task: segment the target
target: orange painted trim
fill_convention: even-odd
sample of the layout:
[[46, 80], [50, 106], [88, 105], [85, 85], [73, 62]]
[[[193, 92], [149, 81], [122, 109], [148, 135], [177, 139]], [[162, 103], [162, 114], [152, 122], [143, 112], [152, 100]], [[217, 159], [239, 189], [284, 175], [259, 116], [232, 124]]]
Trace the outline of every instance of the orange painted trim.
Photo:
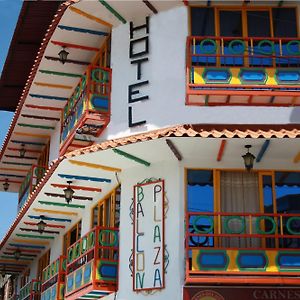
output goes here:
[[221, 161], [222, 159], [223, 154], [225, 149], [226, 142], [227, 142], [226, 140], [222, 140], [220, 146], [219, 151], [217, 157], [217, 161]]
[[63, 109], [64, 108], [53, 107], [45, 106], [33, 105], [29, 104], [25, 104], [26, 107], [35, 109], [46, 110], [58, 111], [62, 111]]
[[219, 276], [215, 275], [217, 276], [213, 276], [207, 277], [203, 276], [195, 278], [188, 277], [186, 280], [187, 285], [188, 284], [200, 284], [211, 283], [215, 284], [216, 282], [218, 283], [229, 284], [244, 284], [246, 285], [250, 283], [251, 284], [263, 285], [267, 284], [276, 285], [299, 285], [300, 283], [300, 278], [298, 277], [293, 278], [289, 277], [290, 278], [278, 277], [271, 277], [267, 278], [262, 276], [258, 278], [250, 277], [251, 276], [243, 277], [238, 277], [230, 276], [226, 277], [222, 276]]
[[90, 47], [82, 45], [75, 44], [62, 42], [58, 41], [51, 41], [51, 43], [55, 45], [64, 47], [77, 49], [89, 51], [93, 51], [98, 52], [99, 50], [98, 48]]
[[6, 171], [12, 171], [19, 172], [23, 172], [27, 173], [28, 171], [29, 170], [20, 169], [6, 168], [1, 168], [1, 170]]
[[[75, 190], [81, 190], [95, 192], [101, 192], [102, 190], [103, 189], [90, 187], [82, 186], [70, 185], [71, 188]], [[56, 188], [65, 188], [69, 187], [69, 185], [63, 184], [52, 184], [50, 185]]]
[[53, 84], [49, 83], [38, 82], [34, 82], [35, 85], [45, 87], [55, 88], [68, 89], [73, 89], [73, 87], [68, 85]]
[[70, 10], [73, 12], [78, 14], [88, 19], [96, 22], [103, 25], [108, 27], [111, 28], [112, 26], [113, 25], [99, 18], [87, 13], [86, 12], [79, 9], [73, 6], [70, 6], [69, 9]]

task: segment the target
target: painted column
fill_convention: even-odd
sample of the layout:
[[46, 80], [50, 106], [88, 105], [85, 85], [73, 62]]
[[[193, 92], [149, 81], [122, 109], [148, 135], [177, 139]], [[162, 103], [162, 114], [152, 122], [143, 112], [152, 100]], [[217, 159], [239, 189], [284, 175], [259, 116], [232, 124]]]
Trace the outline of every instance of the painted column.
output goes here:
[[[139, 167], [127, 170], [123, 170], [121, 178], [122, 183], [121, 198], [120, 241], [119, 287], [119, 291], [117, 296], [117, 300], [142, 299], [149, 296], [152, 299], [169, 299], [176, 300], [182, 299], [182, 289], [184, 278], [184, 209], [182, 169], [177, 162], [164, 162], [148, 167]], [[152, 250], [160, 243], [160, 233], [158, 227], [162, 228], [162, 222], [158, 221], [160, 216], [157, 211], [154, 217], [154, 206], [160, 207], [154, 203], [148, 205], [144, 205], [139, 212], [140, 219], [140, 230], [144, 230], [144, 235], [140, 238], [141, 245], [147, 243], [152, 245], [153, 249], [145, 249], [145, 262], [148, 262], [144, 269], [145, 274], [140, 276], [140, 280], [144, 275], [144, 281], [142, 284], [145, 288], [150, 288], [147, 293], [141, 287], [141, 281], [135, 284], [135, 292], [132, 274], [133, 268], [131, 264], [133, 259], [132, 250], [134, 246], [133, 231], [133, 209], [134, 186], [139, 183], [149, 178], [163, 180], [165, 195], [165, 209], [164, 230], [165, 250], [164, 254], [165, 258], [165, 277], [162, 283], [163, 288], [160, 288], [159, 276], [157, 269], [162, 269], [148, 267], [152, 256], [154, 264], [156, 258]], [[158, 202], [163, 192], [159, 190], [162, 186], [161, 181], [159, 180], [156, 185], [150, 185], [143, 190], [144, 194], [144, 201], [152, 200], [156, 197], [156, 201]], [[157, 226], [153, 226], [154, 222], [148, 221], [149, 225], [148, 229], [145, 221], [142, 225], [143, 214], [148, 217], [152, 215], [157, 221]], [[156, 196], [152, 192], [157, 191]], [[149, 278], [153, 277], [153, 283]], [[154, 285], [157, 289], [153, 289]], [[158, 257], [156, 262], [159, 262]]]

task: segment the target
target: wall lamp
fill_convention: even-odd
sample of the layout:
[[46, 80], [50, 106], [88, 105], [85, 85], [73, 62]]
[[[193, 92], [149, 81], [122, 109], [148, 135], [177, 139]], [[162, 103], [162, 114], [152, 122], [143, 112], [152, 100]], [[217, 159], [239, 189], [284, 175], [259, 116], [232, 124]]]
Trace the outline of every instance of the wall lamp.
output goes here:
[[21, 144], [21, 148], [19, 149], [20, 157], [20, 158], [24, 158], [25, 156], [26, 151], [25, 146], [25, 144]]
[[10, 185], [7, 178], [6, 177], [4, 184], [3, 182], [3, 187], [4, 191], [7, 191], [9, 189], [9, 185]]
[[70, 183], [71, 185], [72, 181], [67, 181], [68, 185], [69, 186], [62, 191], [64, 191], [65, 199], [68, 205], [72, 200], [72, 198], [75, 191], [71, 188]]
[[253, 146], [249, 145], [245, 145], [246, 150], [247, 148], [247, 153], [243, 155], [242, 154], [243, 161], [244, 159], [244, 164], [247, 171], [250, 171], [253, 167], [255, 157], [251, 152], [250, 154], [249, 149]]
[[44, 231], [45, 229], [45, 228], [47, 225], [42, 219], [41, 221], [37, 223], [38, 230], [41, 235]]
[[70, 53], [66, 51], [64, 46], [61, 51], [58, 53], [59, 59], [59, 60], [62, 64], [66, 64], [65, 63], [67, 60], [67, 58], [69, 54]]

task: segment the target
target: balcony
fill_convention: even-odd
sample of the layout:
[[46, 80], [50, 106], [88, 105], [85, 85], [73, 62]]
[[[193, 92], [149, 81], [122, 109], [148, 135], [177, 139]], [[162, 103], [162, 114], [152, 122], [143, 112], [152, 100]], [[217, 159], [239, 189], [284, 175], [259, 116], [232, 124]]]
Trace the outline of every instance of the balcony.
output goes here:
[[32, 279], [32, 280], [25, 285], [25, 286], [20, 289], [19, 300], [39, 300], [40, 298], [40, 296], [41, 282], [35, 279]]
[[203, 106], [216, 105], [281, 106], [300, 106], [300, 40], [293, 38], [249, 38], [215, 37], [202, 37], [190, 36], [187, 40], [187, 91], [186, 104]]
[[218, 281], [225, 283], [240, 283], [244, 282], [256, 284], [273, 284], [285, 282], [287, 284], [299, 284], [300, 266], [300, 214], [240, 213], [196, 213], [187, 213], [188, 222], [186, 232], [186, 277], [187, 283], [210, 283]]
[[33, 164], [26, 176], [19, 189], [19, 191], [18, 212], [22, 208], [25, 203], [30, 195], [34, 190], [37, 185], [42, 178], [46, 170], [46, 167], [42, 166], [34, 165]]
[[64, 298], [65, 285], [66, 265], [66, 257], [61, 255], [58, 259], [53, 262], [43, 270], [42, 282], [41, 295], [41, 300], [63, 300]]
[[94, 137], [97, 137], [101, 134], [108, 124], [110, 120], [110, 104], [111, 82], [111, 69], [107, 68], [101, 68], [97, 66], [89, 66], [64, 108], [62, 120], [60, 152], [61, 155], [68, 151], [74, 150], [78, 147], [83, 147], [92, 143]]
[[118, 256], [118, 243], [119, 239], [118, 234], [118, 228], [106, 227], [95, 227], [93, 230], [83, 237], [77, 242], [68, 248], [67, 255], [67, 281], [65, 295], [65, 299], [92, 298], [101, 298], [117, 290]]

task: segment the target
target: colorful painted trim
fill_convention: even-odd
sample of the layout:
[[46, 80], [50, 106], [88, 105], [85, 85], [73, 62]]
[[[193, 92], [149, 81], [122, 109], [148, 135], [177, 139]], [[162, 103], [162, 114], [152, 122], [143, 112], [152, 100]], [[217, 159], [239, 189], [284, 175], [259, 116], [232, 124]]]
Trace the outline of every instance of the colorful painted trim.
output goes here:
[[60, 72], [55, 71], [47, 70], [42, 69], [44, 70], [39, 70], [40, 73], [49, 74], [49, 75], [64, 76], [68, 77], [81, 78], [82, 76], [83, 75], [79, 74], [72, 73]]
[[30, 94], [28, 95], [34, 98], [39, 98], [49, 100], [65, 101], [69, 99], [68, 98], [62, 97], [53, 96], [47, 95], [34, 94]]
[[108, 10], [118, 19], [124, 24], [128, 23], [127, 22], [118, 12], [105, 1], [103, 0], [97, 0]]
[[111, 183], [111, 180], [106, 178], [91, 177], [75, 175], [63, 174], [58, 174], [58, 176], [62, 178], [69, 179], [80, 180], [85, 181], [102, 182]]
[[98, 31], [87, 29], [75, 27], [60, 25], [58, 25], [58, 28], [63, 30], [72, 31], [83, 33], [85, 33], [95, 35], [104, 36], [108, 36], [108, 33], [106, 32]]
[[[43, 220], [46, 220], [60, 222], [70, 222], [73, 220], [69, 219], [59, 218], [55, 218], [43, 216]], [[39, 216], [28, 215], [28, 217], [32, 219], [36, 219], [40, 220], [42, 218]]]
[[16, 236], [21, 237], [27, 238], [42, 239], [54, 239], [54, 237], [50, 236], [41, 235], [37, 235], [23, 234], [18, 234], [17, 232]]
[[38, 249], [43, 249], [47, 248], [45, 246], [29, 245], [23, 244], [9, 243], [10, 246], [16, 247], [20, 248], [19, 247], [27, 248]]
[[135, 156], [121, 150], [114, 148], [113, 151], [117, 154], [125, 157], [126, 158], [134, 161], [144, 165], [148, 167], [152, 164], [148, 162]]
[[70, 204], [57, 202], [41, 201], [37, 201], [41, 204], [47, 205], [58, 206], [62, 207], [77, 208], [85, 208], [85, 205], [74, 204]]

